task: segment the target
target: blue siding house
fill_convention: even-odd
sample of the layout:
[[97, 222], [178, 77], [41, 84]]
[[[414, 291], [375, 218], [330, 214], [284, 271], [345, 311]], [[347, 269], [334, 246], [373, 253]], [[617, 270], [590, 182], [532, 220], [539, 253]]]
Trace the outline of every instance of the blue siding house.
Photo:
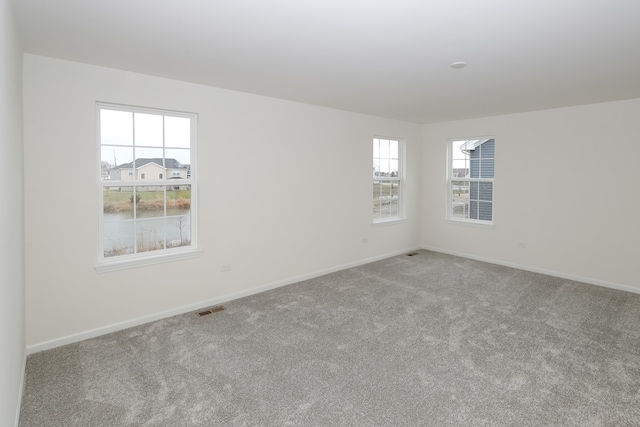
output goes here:
[[493, 184], [495, 160], [495, 139], [481, 139], [479, 140], [471, 141], [462, 149], [469, 154], [470, 164], [469, 178], [484, 179], [490, 178], [492, 181], [470, 181], [469, 214], [469, 218], [479, 220], [492, 221], [493, 188]]

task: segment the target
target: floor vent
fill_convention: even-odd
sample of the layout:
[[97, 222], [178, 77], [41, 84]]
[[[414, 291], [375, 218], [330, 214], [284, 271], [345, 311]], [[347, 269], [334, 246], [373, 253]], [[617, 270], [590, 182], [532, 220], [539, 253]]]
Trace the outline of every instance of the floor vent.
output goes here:
[[201, 317], [207, 315], [218, 312], [226, 310], [227, 309], [223, 306], [217, 306], [198, 312], [197, 311], [197, 315]]
[[409, 256], [414, 256], [419, 254], [417, 252], [413, 252], [406, 255]]

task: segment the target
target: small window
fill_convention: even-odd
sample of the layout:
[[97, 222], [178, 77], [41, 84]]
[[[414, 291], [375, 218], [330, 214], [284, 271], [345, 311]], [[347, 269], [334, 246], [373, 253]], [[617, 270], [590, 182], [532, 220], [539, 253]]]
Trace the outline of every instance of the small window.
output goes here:
[[[180, 181], [180, 185], [168, 185], [163, 179], [167, 174], [167, 168], [185, 170], [194, 164], [196, 115], [192, 114], [105, 104], [97, 104], [98, 144], [101, 152], [100, 167], [102, 177], [100, 181], [100, 234], [99, 265], [122, 261], [143, 259], [149, 255], [170, 254], [195, 249], [195, 181], [192, 175]], [[158, 180], [148, 178], [157, 176]]]
[[401, 187], [402, 179], [401, 156], [401, 143], [398, 139], [378, 138], [373, 138], [373, 217], [375, 222], [397, 219], [401, 218]]
[[448, 181], [449, 207], [449, 219], [469, 221], [483, 223], [493, 223], [493, 215], [494, 172], [495, 162], [495, 138], [481, 138], [477, 139], [455, 140], [449, 144], [449, 177]]

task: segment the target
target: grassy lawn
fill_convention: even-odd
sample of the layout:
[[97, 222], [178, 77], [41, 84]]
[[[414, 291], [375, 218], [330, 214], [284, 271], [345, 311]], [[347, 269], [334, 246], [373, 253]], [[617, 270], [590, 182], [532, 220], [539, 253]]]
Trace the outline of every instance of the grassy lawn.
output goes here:
[[[131, 191], [122, 191], [105, 189], [103, 193], [103, 202], [106, 203], [130, 202], [133, 194]], [[140, 201], [145, 200], [149, 201], [163, 199], [163, 191], [143, 191], [137, 193], [140, 197]], [[184, 190], [176, 191], [170, 190], [166, 192], [167, 199], [190, 199], [190, 191]]]
[[[103, 202], [104, 212], [115, 212], [128, 211], [133, 209], [133, 191], [124, 191], [105, 189], [103, 192]], [[138, 210], [152, 210], [163, 209], [164, 201], [164, 193], [161, 191], [141, 191], [135, 194], [138, 201]], [[188, 209], [190, 205], [190, 191], [186, 190], [166, 190], [167, 204], [167, 208], [171, 207]]]

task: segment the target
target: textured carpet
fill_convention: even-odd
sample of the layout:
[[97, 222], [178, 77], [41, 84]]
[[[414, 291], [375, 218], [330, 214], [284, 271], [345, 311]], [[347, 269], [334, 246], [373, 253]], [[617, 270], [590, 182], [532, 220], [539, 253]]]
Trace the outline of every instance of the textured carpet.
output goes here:
[[640, 295], [608, 289], [427, 251], [414, 256], [399, 256], [309, 280], [224, 304], [228, 310], [202, 317], [190, 313], [28, 356], [20, 426], [419, 426], [640, 426]]

